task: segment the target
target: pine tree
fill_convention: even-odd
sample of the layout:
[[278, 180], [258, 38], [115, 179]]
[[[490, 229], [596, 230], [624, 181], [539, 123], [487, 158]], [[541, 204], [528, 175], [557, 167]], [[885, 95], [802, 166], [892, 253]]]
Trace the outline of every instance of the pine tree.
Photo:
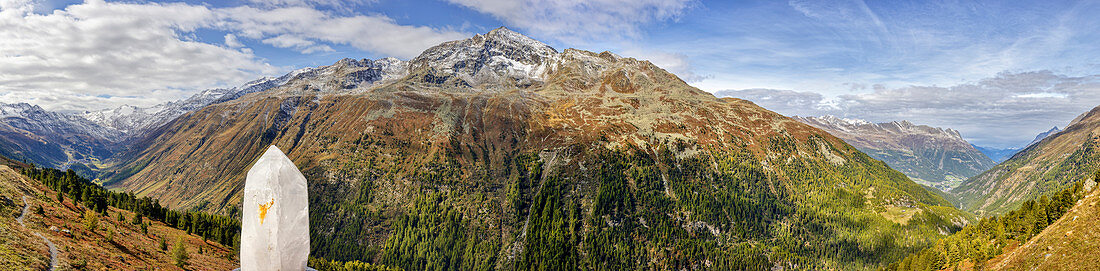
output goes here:
[[89, 206], [93, 206], [89, 192], [89, 190], [85, 189], [82, 192], [80, 197], [83, 202], [84, 206], [91, 207]]
[[141, 215], [140, 214], [135, 212], [131, 220], [131, 224], [138, 225], [142, 224], [143, 219]]

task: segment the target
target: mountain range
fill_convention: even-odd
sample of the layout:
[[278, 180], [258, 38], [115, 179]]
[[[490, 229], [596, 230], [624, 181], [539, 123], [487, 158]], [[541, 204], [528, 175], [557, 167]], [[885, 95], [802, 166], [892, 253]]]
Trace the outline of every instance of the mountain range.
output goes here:
[[[561, 51], [505, 28], [432, 47], [410, 61], [347, 59], [298, 74], [279, 86], [203, 107], [136, 136], [132, 147], [115, 155], [119, 163], [99, 176], [110, 187], [153, 197], [172, 207], [237, 215], [245, 168], [272, 143], [287, 152], [310, 181], [312, 254], [336, 260], [359, 260], [414, 270], [435, 266], [457, 269], [544, 267], [634, 269], [648, 266], [663, 269], [809, 267], [870, 269], [930, 243], [969, 222], [970, 216], [954, 209], [949, 202], [828, 133], [736, 98], [715, 98], [649, 62], [616, 55], [571, 49]], [[893, 238], [904, 231], [909, 238]]]
[[[786, 117], [742, 99], [713, 97], [652, 63], [605, 52], [555, 48], [503, 27], [470, 38], [438, 44], [412, 59], [344, 59], [327, 66], [300, 69], [276, 78], [262, 78], [235, 88], [207, 90], [183, 100], [143, 108], [129, 106], [75, 114], [50, 112], [29, 104], [0, 104], [0, 157], [75, 170], [64, 174], [94, 176], [120, 198], [152, 198], [151, 202], [178, 210], [239, 216], [245, 171], [272, 144], [284, 150], [309, 180], [311, 256], [340, 261], [361, 261], [379, 269], [430, 270], [550, 269], [670, 270], [903, 269], [930, 248], [961, 248], [943, 240], [960, 240], [982, 225], [971, 212], [986, 220], [1019, 208], [1034, 211], [1036, 201], [1095, 176], [1100, 108], [1080, 116], [1061, 132], [1054, 130], [999, 165], [955, 131], [901, 121], [878, 123], [833, 117]], [[1085, 217], [1091, 195], [1079, 203], [1041, 206], [1072, 206], [1064, 217], [1043, 217], [1052, 233], [1029, 232], [1038, 238], [1014, 243], [998, 262], [1003, 268], [1042, 252], [1042, 245], [1065, 241], [1083, 226], [1069, 215]], [[33, 186], [2, 166], [3, 183], [21, 183], [17, 189], [0, 186], [4, 204], [21, 192], [49, 210], [39, 221], [74, 221], [81, 206], [50, 203], [47, 188]], [[134, 241], [127, 243], [102, 242], [95, 233], [79, 233], [97, 238], [61, 239], [78, 251], [118, 253], [123, 248], [143, 252], [154, 239], [118, 221], [109, 225]], [[87, 256], [107, 268], [127, 266], [125, 261]], [[158, 267], [163, 254], [144, 252], [146, 267]], [[225, 247], [202, 243], [213, 255], [232, 259]], [[173, 218], [174, 227], [208, 231]], [[231, 264], [219, 259], [205, 268], [224, 269]], [[106, 208], [107, 213], [131, 216], [126, 210]], [[181, 235], [166, 225], [160, 234]], [[956, 197], [961, 210], [944, 197]]]
[[140, 136], [141, 132], [158, 127], [173, 119], [211, 104], [235, 99], [247, 94], [266, 90], [283, 84], [288, 80], [299, 74], [308, 72], [312, 69], [307, 68], [294, 71], [283, 76], [275, 78], [266, 77], [249, 82], [241, 86], [228, 89], [208, 89], [183, 100], [164, 103], [149, 107], [140, 107], [125, 105], [117, 108], [94, 111], [86, 111], [82, 113], [75, 114], [103, 127], [117, 131], [123, 136], [130, 137]]
[[897, 121], [885, 123], [873, 123], [863, 120], [839, 118], [834, 116], [812, 117], [796, 117], [794, 119], [821, 129], [844, 140], [874, 158], [885, 162], [893, 168], [905, 174], [920, 184], [947, 191], [960, 184], [963, 180], [976, 175], [992, 167], [995, 163], [965, 140], [958, 131], [914, 124], [907, 121]]
[[109, 158], [118, 150], [117, 144], [123, 135], [117, 130], [105, 127], [75, 115], [47, 111], [38, 106], [24, 103], [10, 104], [0, 103], [0, 155], [20, 161], [25, 161], [43, 165], [68, 168], [72, 164], [79, 172], [87, 174], [93, 170], [84, 165], [94, 166], [99, 160]]
[[13, 159], [61, 169], [73, 169], [85, 176], [96, 176], [101, 168], [109, 167], [114, 163], [107, 160], [125, 149], [133, 139], [139, 138], [147, 131], [157, 128], [178, 117], [211, 104], [232, 100], [247, 94], [266, 90], [278, 86], [303, 73], [308, 73], [313, 69], [307, 68], [294, 71], [276, 78], [262, 78], [231, 89], [209, 89], [182, 100], [164, 103], [149, 107], [139, 107], [126, 105], [111, 109], [73, 113], [52, 112], [35, 105], [24, 103], [8, 104], [0, 103], [0, 143], [0, 155]]

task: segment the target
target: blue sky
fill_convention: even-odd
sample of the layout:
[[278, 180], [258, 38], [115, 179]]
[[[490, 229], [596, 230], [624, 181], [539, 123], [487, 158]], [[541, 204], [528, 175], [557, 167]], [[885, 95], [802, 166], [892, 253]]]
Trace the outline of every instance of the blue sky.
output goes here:
[[28, 102], [63, 111], [95, 110], [127, 104], [145, 106], [183, 98], [206, 88], [234, 86], [261, 76], [278, 75], [297, 68], [330, 64], [342, 58], [411, 58], [429, 46], [505, 26], [561, 49], [609, 50], [619, 54], [649, 60], [681, 76], [692, 85], [719, 95], [745, 98], [786, 115], [836, 115], [882, 122], [905, 119], [921, 124], [955, 128], [975, 144], [998, 147], [1017, 147], [1054, 125], [1059, 126], [1100, 103], [1100, 50], [1094, 50], [1100, 39], [1100, 1], [850, 1], [538, 0], [279, 0], [195, 1], [50, 1], [0, 0], [0, 97], [5, 102]]

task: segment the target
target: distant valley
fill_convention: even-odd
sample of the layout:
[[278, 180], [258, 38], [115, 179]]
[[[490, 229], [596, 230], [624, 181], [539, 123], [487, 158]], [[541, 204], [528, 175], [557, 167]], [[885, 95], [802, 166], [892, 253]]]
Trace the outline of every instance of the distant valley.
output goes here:
[[1100, 143], [1100, 108], [1095, 108], [1073, 120], [1063, 131], [1044, 136], [1012, 157], [989, 170], [968, 180], [951, 192], [959, 197], [963, 209], [982, 215], [999, 215], [1018, 206], [1024, 200], [1034, 199], [1090, 177], [1100, 168], [1100, 153], [1098, 149]]
[[984, 147], [975, 145], [971, 145], [976, 149], [991, 159], [995, 163], [1000, 163], [1008, 159], [1013, 155], [1020, 151], [1022, 149], [1010, 148], [1002, 148]]

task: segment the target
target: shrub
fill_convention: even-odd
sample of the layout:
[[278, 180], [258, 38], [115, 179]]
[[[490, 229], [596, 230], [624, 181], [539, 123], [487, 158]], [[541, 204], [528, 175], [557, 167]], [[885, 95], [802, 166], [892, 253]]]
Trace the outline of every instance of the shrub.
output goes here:
[[188, 265], [187, 260], [188, 262], [189, 257], [184, 241], [183, 236], [178, 237], [172, 249], [171, 254], [176, 266], [184, 268]]
[[83, 219], [83, 223], [85, 227], [88, 231], [95, 232], [98, 227], [98, 214], [90, 209], [85, 211]]

